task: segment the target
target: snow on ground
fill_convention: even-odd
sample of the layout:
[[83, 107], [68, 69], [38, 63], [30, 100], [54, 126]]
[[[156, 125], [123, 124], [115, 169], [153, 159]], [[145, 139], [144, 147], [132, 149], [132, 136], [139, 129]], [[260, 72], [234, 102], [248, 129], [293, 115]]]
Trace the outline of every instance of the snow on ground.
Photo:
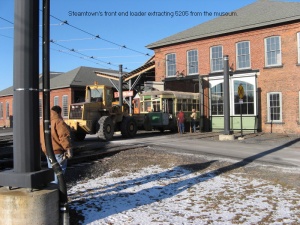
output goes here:
[[233, 172], [229, 174], [218, 174], [214, 171], [202, 171], [192, 172], [182, 167], [177, 167], [165, 169], [156, 166], [153, 166], [125, 175], [120, 171], [113, 171], [95, 179], [82, 181], [68, 191], [70, 199], [70, 207], [82, 213], [85, 218], [82, 224], [101, 224], [128, 225], [132, 224], [146, 225], [155, 224], [159, 225], [168, 224], [240, 224], [300, 224], [300, 194], [295, 190], [264, 180], [250, 178], [243, 173]]

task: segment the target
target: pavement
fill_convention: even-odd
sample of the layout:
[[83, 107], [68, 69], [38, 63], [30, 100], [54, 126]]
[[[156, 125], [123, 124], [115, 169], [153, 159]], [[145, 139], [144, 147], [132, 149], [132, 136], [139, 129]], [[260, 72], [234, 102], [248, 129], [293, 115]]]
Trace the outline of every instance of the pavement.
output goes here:
[[[240, 138], [242, 134], [236, 133], [234, 135], [234, 140], [226, 141], [219, 141], [219, 135], [223, 133], [209, 132], [198, 132], [194, 133], [186, 133], [181, 135], [177, 134], [161, 135], [156, 135], [132, 139], [125, 139], [117, 138], [110, 142], [112, 144], [120, 144], [133, 143], [155, 146], [158, 148], [164, 148], [169, 151], [186, 153], [211, 155], [221, 157], [227, 157], [237, 159], [244, 163], [257, 162], [269, 163], [274, 164], [291, 167], [300, 168], [300, 134], [288, 134], [266, 133], [253, 133], [243, 134], [243, 138]], [[12, 134], [12, 128], [0, 129], [0, 136], [8, 134]], [[89, 140], [89, 135], [85, 138]], [[99, 142], [100, 147], [101, 142]]]
[[159, 146], [163, 146], [169, 149], [169, 151], [175, 151], [196, 154], [194, 153], [223, 157], [227, 157], [240, 160], [241, 163], [247, 164], [253, 162], [258, 162], [267, 163], [296, 168], [300, 168], [300, 135], [292, 134], [259, 133], [245, 134], [242, 139], [240, 139], [241, 135], [239, 133], [235, 134], [234, 140], [230, 141], [220, 141], [219, 138], [220, 133], [207, 132], [205, 133], [188, 133], [181, 135], [175, 134], [171, 141], [165, 141], [167, 142], [160, 141]]

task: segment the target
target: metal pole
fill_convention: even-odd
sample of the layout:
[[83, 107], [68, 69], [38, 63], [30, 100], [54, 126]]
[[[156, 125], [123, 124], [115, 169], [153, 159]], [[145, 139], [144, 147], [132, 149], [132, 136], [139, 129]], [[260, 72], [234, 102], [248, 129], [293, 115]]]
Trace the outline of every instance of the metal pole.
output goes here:
[[41, 170], [41, 155], [39, 133], [39, 0], [15, 0], [14, 33], [14, 76], [13, 80], [14, 94], [13, 110], [14, 109], [13, 147], [14, 169], [11, 171], [7, 171], [0, 173], [0, 186], [8, 186], [28, 188], [36, 188], [46, 184], [51, 180], [51, 170]]
[[119, 79], [119, 106], [122, 106], [123, 104], [123, 76], [122, 78], [123, 73], [122, 69], [122, 65], [119, 65], [119, 76], [120, 74]]
[[[132, 115], [132, 96], [130, 96], [129, 99], [129, 114]], [[131, 78], [128, 82], [129, 87], [129, 91], [133, 90], [132, 89], [132, 83]]]
[[228, 55], [224, 55], [223, 59], [224, 71], [224, 103], [223, 101], [224, 107], [224, 133], [225, 135], [229, 135], [230, 133], [230, 108], [229, 89], [229, 62], [228, 64], [229, 59]]
[[201, 124], [202, 118], [202, 106], [200, 105], [204, 104], [202, 102], [202, 89], [203, 91], [202, 84], [202, 79], [200, 75], [199, 76], [198, 80], [199, 84], [199, 132], [203, 131], [202, 130], [202, 122]]
[[240, 114], [241, 128], [241, 137], [243, 137], [243, 131], [242, 118], [242, 104], [244, 103], [240, 103]]
[[13, 81], [14, 87], [14, 127], [13, 131], [14, 147], [14, 172], [31, 172], [36, 170], [40, 170], [40, 154], [39, 139], [36, 135], [39, 131], [39, 56], [39, 0], [28, 0], [20, 1], [15, 1], [14, 42], [14, 77]]

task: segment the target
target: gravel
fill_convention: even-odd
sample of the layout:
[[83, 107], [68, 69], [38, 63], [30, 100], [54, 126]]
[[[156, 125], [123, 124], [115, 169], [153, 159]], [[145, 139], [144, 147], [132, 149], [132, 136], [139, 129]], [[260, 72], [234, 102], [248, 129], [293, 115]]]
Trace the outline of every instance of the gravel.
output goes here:
[[[74, 166], [67, 169], [66, 175], [67, 187], [70, 188], [78, 182], [98, 177], [110, 171], [120, 171], [114, 176], [123, 176], [151, 166], [158, 166], [162, 168], [170, 168], [179, 166], [192, 171], [196, 171], [203, 170], [209, 167], [209, 171], [213, 170], [220, 174], [240, 173], [247, 174], [247, 178], [262, 179], [271, 182], [275, 185], [281, 185], [287, 188], [295, 189], [300, 193], [300, 188], [299, 169], [290, 168], [259, 164], [254, 162], [245, 166], [238, 164], [238, 161], [228, 159], [208, 157], [206, 156], [197, 156], [185, 154], [185, 155], [180, 154], [167, 153], [158, 149], [153, 149], [149, 147], [123, 151], [113, 156], [92, 162]], [[76, 224], [81, 219], [81, 215], [74, 211], [70, 210], [70, 220], [71, 224]], [[256, 142], [264, 141], [261, 136], [257, 136]], [[250, 143], [254, 141], [249, 139], [245, 139], [245, 143]], [[268, 138], [268, 142], [274, 140]], [[284, 141], [281, 139], [277, 139], [277, 141]], [[292, 139], [287, 136], [284, 138]], [[294, 141], [297, 137], [293, 137]]]
[[[300, 188], [299, 169], [275, 166], [271, 165], [265, 165], [254, 162], [244, 166], [240, 164], [236, 160], [214, 157], [187, 155], [171, 153], [167, 153], [159, 149], [155, 149], [148, 147], [144, 147], [121, 152], [110, 157], [88, 163], [84, 163], [79, 165], [69, 166], [66, 173], [66, 180], [68, 189], [75, 185], [76, 183], [95, 178], [100, 177], [106, 173], [112, 171], [120, 171], [114, 176], [123, 176], [151, 166], [157, 166], [164, 168], [182, 167], [192, 171], [198, 171], [207, 169], [217, 171], [217, 173], [229, 175], [234, 172], [246, 174], [249, 179], [262, 179], [270, 182], [275, 185], [281, 185], [288, 189], [295, 189], [300, 194]], [[282, 145], [288, 143], [299, 143], [300, 136], [295, 134], [280, 134], [258, 133], [256, 134], [245, 134], [244, 139], [239, 142], [246, 144], [256, 143], [267, 145]], [[189, 138], [199, 138], [214, 141], [218, 141], [218, 133], [196, 133], [194, 134], [184, 134]], [[78, 221], [82, 220], [80, 213], [70, 210], [70, 224], [78, 224]]]

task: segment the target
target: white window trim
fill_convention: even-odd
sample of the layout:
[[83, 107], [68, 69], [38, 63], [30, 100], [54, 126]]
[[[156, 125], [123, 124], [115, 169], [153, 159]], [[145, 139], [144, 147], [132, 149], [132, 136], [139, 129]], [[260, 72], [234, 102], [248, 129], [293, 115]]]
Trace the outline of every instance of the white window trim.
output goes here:
[[[53, 104], [54, 106], [57, 105], [59, 106], [59, 96], [54, 96], [53, 100]], [[55, 104], [55, 99], [57, 99], [57, 104]]]
[[[251, 45], [250, 41], [239, 41], [241, 42], [237, 42], [236, 45], [236, 70], [240, 70], [249, 69], [251, 68], [251, 48], [250, 44]], [[243, 43], [244, 42], [248, 42], [249, 44], [249, 67], [245, 67], [239, 68], [238, 65], [239, 65], [238, 62], [238, 45], [239, 43]]]
[[[192, 50], [188, 50], [186, 53], [187, 61], [187, 75], [192, 75], [199, 74], [198, 68], [199, 64], [199, 59], [198, 50], [196, 49], [190, 49]], [[195, 73], [190, 73], [189, 68], [189, 62], [188, 53], [192, 51], [196, 51], [197, 55], [197, 72]]]
[[297, 40], [298, 54], [298, 64], [300, 64], [300, 32], [298, 32], [297, 35]]
[[[165, 64], [166, 70], [165, 69], [166, 77], [175, 77], [176, 75], [176, 69], [177, 71], [176, 64], [176, 53], [169, 53], [165, 55], [165, 60], [166, 58], [165, 62], [166, 60]], [[175, 74], [173, 75], [168, 75], [168, 63], [167, 56], [169, 55], [175, 55], [175, 64], [174, 62], [175, 66]]]
[[[275, 122], [273, 123], [278, 123], [282, 122], [282, 110], [283, 112], [282, 107], [282, 93], [280, 92], [268, 92], [267, 95], [267, 121], [268, 123]], [[270, 95], [272, 94], [279, 94], [280, 104], [280, 120], [272, 120], [271, 122], [270, 115]]]
[[9, 101], [6, 101], [6, 107], [5, 105], [6, 109], [6, 116], [5, 114], [6, 119], [9, 119], [9, 115], [10, 117], [9, 113], [10, 115], [9, 108], [9, 104], [10, 106]]
[[[211, 96], [211, 88], [214, 87], [219, 84], [224, 82], [223, 77], [224, 76], [214, 76], [210, 78], [209, 81], [209, 96]], [[212, 110], [211, 109], [212, 107], [211, 100], [209, 100], [209, 105], [210, 109], [209, 112], [210, 116], [213, 116], [212, 117], [216, 115], [212, 115]], [[218, 115], [216, 116], [224, 115], [224, 112], [223, 114]], [[207, 79], [206, 81], [208, 81]], [[229, 88], [230, 90], [230, 87]]]
[[234, 111], [234, 105], [235, 107], [234, 99], [235, 95], [234, 94], [235, 90], [234, 89], [234, 81], [239, 80], [237, 81], [242, 81], [250, 84], [253, 85], [254, 89], [253, 97], [254, 99], [254, 114], [243, 114], [244, 117], [257, 115], [257, 97], [256, 88], [257, 90], [256, 83], [256, 79], [253, 73], [251, 73], [242, 75], [241, 74], [232, 76], [230, 80], [230, 107], [231, 115], [237, 116], [241, 114], [235, 114]]
[[2, 113], [2, 115], [0, 115], [0, 119], [3, 119], [3, 102], [0, 102], [1, 109]]
[[42, 118], [43, 116], [43, 108], [42, 107], [43, 103], [41, 97], [39, 100], [39, 118]]
[[298, 105], [298, 124], [300, 124], [300, 90], [299, 92]]
[[[281, 36], [271, 36], [264, 39], [265, 50], [264, 48], [265, 54], [265, 67], [271, 67], [278, 66], [282, 66], [282, 53], [281, 40]], [[268, 60], [267, 59], [267, 50], [266, 52], [267, 48], [267, 43], [266, 43], [268, 38], [272, 38], [273, 37], [279, 37], [280, 54], [280, 62], [275, 64], [269, 65], [267, 65]]]
[[224, 57], [223, 50], [223, 46], [221, 45], [217, 45], [215, 46], [211, 46], [210, 49], [210, 70], [212, 73], [221, 72], [223, 71], [223, 69], [219, 70], [214, 70], [216, 71], [213, 70], [212, 55], [212, 48], [217, 47], [221, 47], [222, 51], [222, 59]]
[[[231, 76], [229, 81], [230, 85], [229, 84], [230, 104], [230, 116], [236, 116], [234, 113], [234, 91], [233, 89], [234, 85], [233, 85], [235, 80], [240, 80], [254, 85], [254, 90], [258, 89], [257, 88], [256, 85], [256, 81], [255, 74], [257, 73], [248, 73], [244, 74], [238, 74]], [[214, 76], [209, 79], [209, 87], [210, 85], [209, 92], [209, 96], [211, 96], [211, 87], [213, 87], [225, 81], [222, 79], [225, 77], [221, 76]], [[245, 117], [250, 116], [257, 115], [257, 94], [255, 90], [254, 92], [254, 114], [242, 115]], [[211, 101], [209, 101], [209, 105], [211, 109], [211, 102]], [[210, 111], [210, 116], [215, 116], [211, 114], [211, 110]]]
[[[68, 116], [68, 110], [69, 100], [68, 95], [63, 95], [62, 98], [62, 108], [61, 106], [62, 110], [62, 116], [63, 118], [67, 118]], [[67, 109], [67, 115], [64, 114], [64, 107], [65, 107], [64, 103], [64, 99], [66, 96], [67, 100], [67, 107], [66, 105]]]

